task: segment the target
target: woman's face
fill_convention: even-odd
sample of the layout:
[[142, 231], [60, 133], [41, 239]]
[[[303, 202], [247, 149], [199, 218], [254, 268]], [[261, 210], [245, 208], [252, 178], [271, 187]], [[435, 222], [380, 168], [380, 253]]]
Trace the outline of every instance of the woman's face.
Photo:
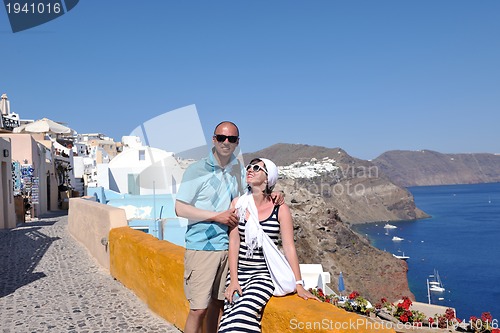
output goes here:
[[[246, 177], [247, 184], [251, 186], [258, 186], [264, 184], [267, 180], [267, 175], [264, 170], [265, 170], [265, 167], [264, 162], [260, 161], [258, 162], [253, 164], [249, 164], [249, 166], [247, 166]], [[253, 166], [256, 165], [260, 166], [260, 169], [257, 171], [254, 170], [259, 168]]]

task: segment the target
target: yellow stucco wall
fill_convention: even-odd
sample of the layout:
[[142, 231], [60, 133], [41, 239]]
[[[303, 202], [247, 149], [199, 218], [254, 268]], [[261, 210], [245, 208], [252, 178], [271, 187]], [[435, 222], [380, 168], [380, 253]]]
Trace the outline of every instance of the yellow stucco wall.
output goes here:
[[[113, 277], [130, 289], [150, 307], [156, 313], [183, 330], [189, 307], [183, 292], [184, 248], [165, 241], [161, 241], [142, 232], [125, 227], [110, 230], [110, 271]], [[368, 318], [344, 311], [330, 304], [304, 300], [294, 295], [283, 297], [273, 297], [266, 307], [262, 323], [262, 333], [293, 332], [395, 332], [391, 329], [386, 329], [383, 325], [371, 323]]]
[[182, 329], [186, 320], [189, 307], [184, 295], [183, 286], [184, 248], [165, 241], [161, 241], [152, 236], [128, 227], [111, 229], [109, 237], [110, 255], [110, 271], [111, 275], [132, 291], [149, 306], [148, 307], [171, 323]]

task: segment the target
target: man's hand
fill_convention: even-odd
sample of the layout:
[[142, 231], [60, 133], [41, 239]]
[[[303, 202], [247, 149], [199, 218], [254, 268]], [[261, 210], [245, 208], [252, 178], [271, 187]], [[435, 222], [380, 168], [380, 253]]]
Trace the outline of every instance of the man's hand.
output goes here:
[[220, 213], [214, 217], [214, 221], [227, 225], [232, 228], [236, 226], [238, 223], [239, 219], [237, 214], [236, 213], [236, 209], [232, 208]]
[[271, 198], [274, 204], [280, 206], [285, 203], [284, 196], [285, 198], [285, 194], [282, 192], [272, 192], [271, 194]]

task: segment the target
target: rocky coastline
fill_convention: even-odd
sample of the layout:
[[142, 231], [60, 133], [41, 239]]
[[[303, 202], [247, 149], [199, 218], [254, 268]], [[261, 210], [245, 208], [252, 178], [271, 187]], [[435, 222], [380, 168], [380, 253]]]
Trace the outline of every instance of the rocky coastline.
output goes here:
[[377, 249], [370, 245], [369, 241], [351, 230], [350, 225], [378, 221], [392, 221], [425, 218], [426, 214], [415, 206], [412, 195], [405, 189], [394, 184], [371, 162], [353, 158], [340, 148], [333, 149], [315, 146], [278, 144], [256, 153], [244, 155], [245, 161], [260, 156], [272, 159], [279, 166], [280, 178], [277, 189], [285, 192], [285, 199], [292, 209], [298, 254], [301, 263], [321, 263], [324, 270], [330, 272], [332, 279], [330, 285], [335, 291], [339, 274], [342, 270], [347, 290], [355, 290], [368, 299], [375, 300], [385, 297], [390, 300], [396, 300], [404, 296], [415, 298], [409, 289], [407, 277], [408, 266], [405, 261], [394, 258], [391, 254]]
[[407, 187], [412, 186], [466, 184], [487, 183], [500, 182], [500, 155], [487, 153], [445, 154], [429, 150], [410, 151], [404, 150], [387, 151], [372, 161], [391, 181], [398, 185]]
[[257, 157], [267, 157], [276, 162], [281, 173], [277, 188], [285, 193], [285, 199], [292, 210], [298, 255], [301, 263], [321, 263], [324, 270], [331, 273], [330, 287], [338, 293], [337, 287], [339, 272], [343, 273], [346, 292], [355, 291], [373, 303], [385, 297], [389, 302], [395, 302], [406, 296], [412, 300], [416, 299], [409, 289], [407, 277], [408, 267], [406, 261], [395, 258], [392, 254], [377, 249], [370, 244], [369, 240], [353, 231], [351, 227], [356, 224], [379, 222], [395, 224], [399, 221], [425, 218], [430, 217], [415, 205], [414, 198], [406, 188], [411, 186], [464, 184], [500, 182], [500, 154], [445, 154], [429, 151], [393, 151], [385, 153], [373, 161], [367, 161], [354, 158], [341, 149], [305, 145], [277, 144], [257, 152], [244, 155], [244, 161]]

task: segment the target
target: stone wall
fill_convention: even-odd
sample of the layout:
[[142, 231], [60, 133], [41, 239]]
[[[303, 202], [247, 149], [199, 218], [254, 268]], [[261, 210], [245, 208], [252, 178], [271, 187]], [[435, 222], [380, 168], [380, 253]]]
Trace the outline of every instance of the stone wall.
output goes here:
[[68, 225], [68, 230], [71, 235], [84, 246], [103, 268], [110, 269], [110, 264], [108, 240], [110, 230], [119, 227], [127, 226], [127, 221], [124, 210], [122, 209], [95, 202], [93, 197], [89, 199], [81, 198], [73, 198], [69, 199]]

